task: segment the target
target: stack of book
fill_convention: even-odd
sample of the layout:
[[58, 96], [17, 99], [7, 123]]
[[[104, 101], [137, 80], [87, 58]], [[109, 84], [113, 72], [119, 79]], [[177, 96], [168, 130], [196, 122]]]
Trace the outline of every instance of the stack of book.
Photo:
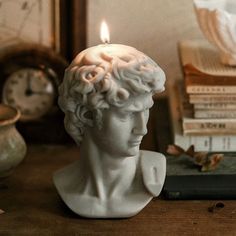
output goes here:
[[220, 61], [218, 52], [210, 45], [204, 42], [198, 41], [182, 41], [179, 45], [179, 52], [181, 64], [183, 71], [184, 79], [180, 80], [172, 86], [170, 94], [170, 103], [172, 118], [173, 131], [174, 139], [174, 143], [184, 148], [188, 148], [193, 143], [197, 151], [229, 152], [236, 151], [236, 68], [222, 65]]

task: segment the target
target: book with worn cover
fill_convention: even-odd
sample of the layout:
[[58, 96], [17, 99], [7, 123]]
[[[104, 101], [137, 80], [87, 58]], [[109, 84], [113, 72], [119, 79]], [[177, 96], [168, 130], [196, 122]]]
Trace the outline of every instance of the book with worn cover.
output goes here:
[[[172, 142], [177, 145], [183, 147], [181, 148], [187, 149], [190, 145], [194, 145], [196, 151], [225, 152], [231, 152], [236, 151], [236, 135], [223, 134], [219, 135], [214, 135], [211, 133], [203, 134], [202, 130], [198, 130], [198, 135], [190, 134], [188, 135], [184, 134], [183, 129], [182, 123], [184, 118], [182, 117], [182, 113], [183, 107], [192, 109], [189, 105], [187, 101], [180, 100], [180, 94], [182, 94], [179, 87], [179, 83], [182, 84], [183, 80], [176, 80], [176, 83], [169, 83], [169, 102], [170, 114], [172, 130]], [[196, 119], [191, 118], [191, 122], [195, 122]], [[189, 113], [189, 117], [191, 117], [191, 111], [187, 113]], [[207, 119], [204, 119], [205, 124], [206, 123]]]
[[236, 104], [236, 94], [232, 95], [233, 94], [189, 94], [189, 102], [192, 104], [198, 103], [207, 104], [220, 104], [218, 103], [222, 104], [224, 103], [231, 104]]
[[194, 111], [200, 112], [200, 116], [208, 116], [218, 114], [222, 114], [223, 109], [228, 109], [226, 113], [233, 112], [236, 102], [236, 72], [236, 68], [226, 68], [219, 63], [218, 53], [210, 46], [200, 45], [197, 41], [189, 42], [180, 44], [180, 53], [185, 79], [185, 87], [190, 94], [186, 97], [184, 86], [184, 81], [180, 80], [175, 83], [170, 83], [169, 94], [169, 105], [171, 113], [171, 118], [173, 138], [174, 143], [186, 150], [190, 145], [194, 145], [195, 151], [218, 152], [227, 154], [223, 158], [216, 170], [209, 172], [201, 172], [191, 159], [184, 154], [179, 157], [167, 156], [167, 174], [165, 184], [162, 192], [165, 198], [170, 199], [236, 199], [236, 118], [222, 118], [224, 119], [206, 117], [198, 119], [194, 118]]
[[200, 109], [198, 110], [232, 110], [236, 111], [236, 103], [195, 103], [193, 104], [194, 110]]
[[179, 42], [179, 52], [181, 64], [183, 69], [184, 75], [188, 75], [187, 85], [195, 85], [193, 84], [204, 85], [236, 85], [236, 67], [231, 67], [224, 65], [220, 62], [219, 52], [211, 45], [205, 41], [195, 40], [185, 40]]
[[186, 92], [189, 94], [230, 94], [231, 96], [236, 94], [236, 86], [232, 85], [197, 85], [186, 85]]
[[208, 110], [204, 109], [194, 109], [194, 118], [201, 118], [208, 119], [215, 118], [219, 119], [228, 118], [236, 118], [236, 110], [234, 109], [213, 109], [215, 110], [211, 109]]
[[187, 93], [206, 94], [225, 94], [229, 93], [231, 94], [236, 93], [236, 67], [232, 67], [226, 66], [221, 63], [218, 51], [212, 46], [205, 41], [193, 40], [187, 40], [179, 42], [179, 52], [181, 64], [183, 72], [185, 79], [185, 85]]
[[194, 115], [194, 110], [192, 104], [189, 103], [188, 98], [184, 91], [184, 89], [181, 82], [180, 81], [178, 88], [179, 91], [177, 93], [177, 99], [179, 99], [180, 109], [182, 122], [183, 134], [186, 135], [190, 135], [188, 134], [195, 135], [236, 135], [236, 118], [211, 118], [210, 117], [206, 118], [195, 118]]
[[218, 136], [210, 135], [184, 135], [181, 126], [182, 119], [179, 95], [178, 83], [183, 83], [183, 81], [181, 80], [176, 83], [170, 84], [169, 91], [169, 102], [173, 135], [173, 141], [176, 145], [180, 146], [186, 150], [189, 146], [193, 144], [195, 148], [195, 151], [220, 152], [224, 152], [225, 154], [217, 169], [211, 172], [201, 172], [189, 157], [183, 155], [179, 157], [175, 157], [167, 155], [167, 174], [162, 193], [165, 198], [173, 200], [190, 199], [236, 199], [236, 152], [236, 140], [236, 135], [216, 135]]
[[162, 192], [165, 198], [174, 200], [187, 199], [236, 199], [236, 153], [231, 153], [226, 155], [225, 155], [223, 159], [216, 170], [208, 172], [201, 172], [193, 163], [188, 157], [184, 156], [177, 157], [167, 156], [167, 174], [164, 186]]

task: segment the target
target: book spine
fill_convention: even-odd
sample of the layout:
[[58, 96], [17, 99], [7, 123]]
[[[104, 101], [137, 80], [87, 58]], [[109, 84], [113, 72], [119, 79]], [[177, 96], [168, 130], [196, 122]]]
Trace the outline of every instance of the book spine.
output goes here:
[[216, 109], [220, 110], [227, 109], [235, 109], [236, 111], [236, 103], [204, 103], [206, 104], [202, 103], [195, 103], [194, 106], [194, 110], [200, 109], [201, 110], [207, 110]]
[[212, 136], [211, 134], [207, 135], [184, 135], [183, 133], [182, 126], [181, 111], [182, 109], [180, 107], [181, 105], [179, 93], [181, 92], [180, 88], [177, 89], [177, 87], [172, 85], [171, 87], [171, 91], [172, 91], [169, 98], [169, 102], [171, 117], [173, 136], [173, 143], [185, 149], [188, 149], [190, 145], [194, 145], [196, 151], [217, 152], [229, 152], [236, 151], [236, 135], [234, 136], [227, 136], [223, 135], [219, 136]]
[[200, 103], [206, 104], [207, 103], [236, 103], [236, 96], [233, 95], [231, 96], [226, 95], [224, 96], [202, 95], [198, 95], [190, 94], [189, 97], [189, 101], [191, 104]]
[[236, 194], [235, 181], [235, 174], [203, 174], [204, 173], [198, 174], [188, 174], [186, 173], [176, 174], [171, 171], [167, 170], [167, 175], [165, 183], [163, 190], [163, 194], [165, 198], [169, 199], [178, 200], [186, 200], [207, 199], [212, 200], [212, 199], [216, 200], [227, 199], [235, 199]]
[[235, 94], [236, 92], [236, 86], [214, 86], [200, 85], [186, 86], [186, 92], [189, 94]]
[[185, 78], [185, 83], [186, 87], [191, 86], [227, 86], [232, 86], [230, 85], [236, 86], [236, 77], [234, 76], [209, 76], [202, 74], [197, 75], [193, 75], [192, 73], [185, 70], [185, 66], [184, 68]]
[[194, 145], [195, 151], [216, 152], [231, 152], [236, 151], [236, 135], [228, 135], [230, 136], [224, 135], [220, 135], [214, 136], [208, 135], [210, 136], [196, 135], [182, 135], [175, 138], [175, 144], [185, 149], [189, 148], [190, 145]]
[[209, 141], [211, 142], [211, 151], [216, 151], [231, 152], [235, 152], [236, 150], [236, 136], [212, 136]]
[[187, 134], [192, 134], [211, 135], [223, 135], [236, 134], [236, 120], [234, 120], [224, 121], [227, 119], [222, 120], [216, 119], [217, 120], [211, 119], [213, 120], [201, 119], [193, 119], [190, 121], [183, 120], [183, 122], [182, 122], [184, 134], [189, 135]]
[[236, 111], [232, 110], [205, 110], [195, 109], [194, 112], [194, 118], [217, 118], [221, 119], [222, 118], [236, 118]]

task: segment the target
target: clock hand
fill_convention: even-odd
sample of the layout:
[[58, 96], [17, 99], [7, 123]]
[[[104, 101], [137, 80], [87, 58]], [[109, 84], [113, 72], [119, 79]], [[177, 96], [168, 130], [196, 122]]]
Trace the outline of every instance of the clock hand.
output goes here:
[[49, 96], [53, 93], [53, 89], [52, 85], [48, 84], [44, 87], [44, 90], [38, 91], [32, 91], [33, 94], [40, 95], [49, 95]]
[[32, 96], [33, 94], [38, 95], [49, 95], [52, 93], [41, 91], [32, 91]]
[[27, 79], [26, 83], [27, 81], [27, 86], [25, 91], [25, 95], [27, 96], [31, 96], [33, 93], [31, 86], [31, 79], [30, 72], [27, 73], [27, 78], [25, 79]]

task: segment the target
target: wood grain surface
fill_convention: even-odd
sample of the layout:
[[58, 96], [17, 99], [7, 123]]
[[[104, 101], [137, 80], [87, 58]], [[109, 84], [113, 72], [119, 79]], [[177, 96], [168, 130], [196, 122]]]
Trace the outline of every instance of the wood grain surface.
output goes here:
[[[162, 196], [151, 201], [139, 214], [132, 218], [126, 219], [107, 220], [82, 218], [70, 211], [61, 200], [52, 182], [52, 173], [77, 159], [79, 154], [79, 150], [76, 146], [70, 145], [65, 146], [33, 145], [29, 146], [27, 155], [23, 163], [17, 167], [11, 176], [0, 183], [0, 209], [4, 211], [0, 216], [0, 236], [11, 235], [109, 235], [218, 235], [236, 235], [236, 201], [216, 201], [211, 200], [203, 201], [172, 201], [163, 199]], [[169, 135], [170, 129], [168, 119], [168, 109], [166, 99], [157, 99], [152, 109], [150, 115], [148, 126], [148, 134], [144, 138], [140, 148], [155, 151], [165, 151], [165, 147], [169, 142]], [[224, 207], [215, 207], [218, 202]]]
[[225, 206], [218, 208], [213, 208], [218, 201], [169, 201], [159, 198], [154, 199], [146, 208], [133, 218], [127, 219], [106, 220], [81, 218], [69, 210], [60, 199], [52, 182], [52, 175], [54, 171], [72, 162], [78, 158], [78, 148], [74, 146], [29, 146], [27, 155], [23, 163], [17, 167], [11, 176], [0, 183], [0, 207], [5, 213], [0, 214], [0, 235], [74, 235], [236, 235], [236, 201], [221, 201]]

